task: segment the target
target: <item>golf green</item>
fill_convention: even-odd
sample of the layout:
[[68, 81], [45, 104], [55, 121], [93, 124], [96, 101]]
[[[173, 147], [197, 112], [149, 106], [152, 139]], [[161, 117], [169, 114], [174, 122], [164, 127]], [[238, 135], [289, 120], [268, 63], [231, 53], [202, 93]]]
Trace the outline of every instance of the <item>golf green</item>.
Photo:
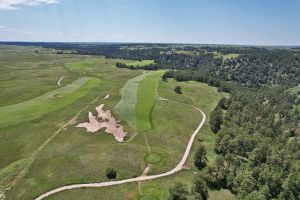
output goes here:
[[161, 161], [162, 159], [161, 155], [157, 153], [152, 153], [148, 154], [145, 158], [145, 160], [147, 163], [154, 164], [155, 164]]

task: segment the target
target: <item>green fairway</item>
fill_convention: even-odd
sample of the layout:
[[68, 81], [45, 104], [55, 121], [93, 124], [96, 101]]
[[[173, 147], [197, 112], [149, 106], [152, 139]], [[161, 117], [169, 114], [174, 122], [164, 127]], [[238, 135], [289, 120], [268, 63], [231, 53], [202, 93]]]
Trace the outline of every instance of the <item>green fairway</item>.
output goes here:
[[136, 128], [136, 112], [137, 94], [138, 88], [141, 81], [146, 75], [147, 74], [142, 74], [132, 79], [128, 80], [124, 87], [122, 88], [121, 93], [121, 100], [115, 107], [115, 109], [119, 116], [122, 120], [127, 122], [130, 127]]
[[0, 127], [8, 126], [19, 123], [25, 121], [29, 121], [40, 117], [50, 112], [57, 110], [66, 106], [72, 103], [89, 92], [89, 90], [99, 84], [100, 80], [95, 78], [81, 78], [69, 85], [62, 88], [59, 88], [53, 91], [47, 93], [36, 98], [20, 103], [2, 107], [0, 107], [0, 115], [6, 117], [1, 118], [0, 123]]
[[148, 72], [148, 74], [141, 82], [138, 88], [137, 96], [136, 113], [136, 124], [137, 130], [142, 132], [150, 130], [152, 128], [151, 123], [151, 118], [150, 113], [153, 106], [157, 98], [157, 88], [160, 80], [163, 73], [162, 71], [158, 71], [156, 72]]
[[121, 93], [121, 100], [115, 107], [115, 109], [122, 120], [127, 122], [131, 127], [136, 129], [141, 132], [146, 131], [151, 129], [151, 124], [150, 113], [153, 106], [157, 98], [157, 89], [160, 78], [160, 75], [164, 72], [160, 71], [154, 71], [156, 72], [151, 71], [151, 72], [144, 73], [132, 79], [128, 80], [124, 87], [122, 88]]

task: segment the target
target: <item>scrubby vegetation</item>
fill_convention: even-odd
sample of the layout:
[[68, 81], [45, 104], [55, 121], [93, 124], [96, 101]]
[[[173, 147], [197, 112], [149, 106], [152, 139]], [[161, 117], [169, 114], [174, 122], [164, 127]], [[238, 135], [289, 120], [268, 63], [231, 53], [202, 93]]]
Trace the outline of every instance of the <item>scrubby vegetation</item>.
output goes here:
[[172, 187], [171, 186], [169, 190], [170, 194], [170, 199], [173, 200], [187, 200], [189, 195], [189, 191], [186, 185], [183, 184], [179, 182], [175, 183]]
[[178, 94], [182, 94], [182, 90], [180, 86], [175, 86], [174, 91]]
[[206, 154], [206, 150], [205, 146], [201, 145], [200, 145], [197, 150], [195, 154], [194, 163], [195, 161], [195, 166], [200, 170], [207, 166], [207, 162], [208, 160]]
[[117, 175], [117, 173], [115, 169], [113, 168], [108, 168], [106, 171], [106, 175], [108, 179], [115, 179]]

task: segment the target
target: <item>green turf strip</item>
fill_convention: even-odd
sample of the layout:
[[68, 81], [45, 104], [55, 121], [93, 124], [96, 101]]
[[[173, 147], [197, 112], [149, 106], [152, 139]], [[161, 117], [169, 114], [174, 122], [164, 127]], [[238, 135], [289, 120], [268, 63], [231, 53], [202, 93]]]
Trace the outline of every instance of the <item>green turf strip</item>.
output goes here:
[[151, 71], [138, 76], [132, 79], [128, 80], [124, 87], [122, 88], [121, 93], [121, 100], [116, 106], [116, 110], [120, 118], [128, 123], [132, 127], [136, 129], [141, 132], [146, 131], [151, 129], [151, 125], [150, 114], [152, 108], [156, 100], [157, 96], [157, 89], [160, 78], [163, 72], [161, 71]]
[[100, 83], [100, 80], [96, 78], [90, 78], [84, 77], [86, 78], [81, 78], [75, 81], [71, 84], [67, 86], [54, 90], [36, 98], [20, 103], [2, 107], [0, 107], [0, 127], [12, 125], [25, 121], [29, 121], [40, 117], [48, 113], [62, 108], [74, 102], [85, 95], [94, 87]]
[[132, 79], [128, 80], [124, 87], [122, 88], [121, 93], [121, 99], [115, 108], [120, 118], [128, 123], [131, 127], [136, 128], [136, 115], [135, 108], [137, 100], [137, 92], [140, 81], [147, 75], [144, 73]]
[[150, 113], [153, 106], [157, 98], [157, 90], [160, 78], [161, 80], [162, 71], [155, 71], [154, 72], [150, 72], [146, 73], [148, 74], [140, 83], [137, 94], [136, 115], [136, 124], [137, 130], [142, 132], [150, 130], [152, 128], [151, 124]]

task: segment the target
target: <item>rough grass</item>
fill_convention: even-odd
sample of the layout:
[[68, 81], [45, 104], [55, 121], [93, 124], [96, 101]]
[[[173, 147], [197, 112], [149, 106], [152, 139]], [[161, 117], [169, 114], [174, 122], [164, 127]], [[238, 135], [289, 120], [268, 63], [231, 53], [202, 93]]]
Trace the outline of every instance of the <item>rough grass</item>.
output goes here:
[[223, 60], [230, 59], [228, 60], [236, 58], [241, 55], [239, 54], [231, 53], [227, 54], [223, 54], [219, 52], [214, 51], [213, 54], [214, 58], [218, 58], [223, 57]]
[[150, 113], [153, 106], [157, 98], [157, 89], [159, 81], [160, 80], [163, 73], [162, 71], [157, 71], [155, 72], [148, 72], [148, 74], [140, 83], [139, 87], [138, 87], [136, 108], [136, 126], [138, 131], [143, 132], [150, 130], [152, 128], [151, 124]]
[[[10, 176], [12, 177], [27, 163], [27, 159], [34, 152], [65, 123], [75, 116], [78, 111], [83, 108], [92, 103], [78, 118], [78, 122], [86, 120], [88, 110], [93, 110], [101, 103], [105, 103], [108, 108], [112, 109], [115, 104], [120, 100], [119, 91], [123, 86], [127, 80], [137, 76], [140, 72], [126, 70], [114, 67], [116, 62], [121, 62], [117, 59], [106, 59], [102, 57], [94, 57], [97, 61], [86, 69], [86, 76], [93, 76], [92, 80], [101, 79], [104, 83], [83, 92], [85, 95], [64, 107], [57, 109], [38, 118], [27, 121], [22, 121], [18, 125], [8, 126], [0, 128], [0, 181], [2, 186], [3, 180]], [[87, 56], [75, 55], [58, 55], [52, 50], [44, 49], [40, 48], [38, 53], [35, 53], [35, 48], [29, 47], [6, 47], [0, 46], [0, 62], [2, 66], [0, 76], [0, 106], [12, 105], [33, 99], [58, 88], [62, 87], [84, 77], [82, 72], [79, 73], [65, 69], [65, 63], [72, 63], [87, 59]], [[79, 177], [72, 178], [72, 173], [77, 174], [81, 174], [82, 168], [80, 163], [77, 158], [87, 158], [94, 155], [99, 155], [107, 149], [108, 149], [111, 141], [115, 145], [110, 135], [104, 133], [96, 136], [97, 139], [84, 131], [67, 127], [42, 151], [40, 155], [46, 155], [49, 151], [54, 157], [50, 156], [44, 164], [45, 160], [39, 161], [43, 156], [37, 158], [26, 176], [9, 191], [5, 194], [8, 199], [32, 199], [42, 187], [45, 191], [60, 184], [60, 180], [59, 176], [63, 177], [65, 169], [70, 169], [70, 173], [65, 174], [67, 178], [63, 181], [69, 182], [83, 180]], [[118, 177], [126, 176], [125, 177], [140, 173], [143, 168], [143, 159], [144, 153], [141, 155], [133, 155], [140, 148], [134, 147], [126, 155], [121, 152], [126, 149], [121, 147], [115, 151], [116, 157], [119, 163], [123, 163], [131, 169], [129, 173], [124, 169], [124, 173], [119, 171]], [[108, 154], [103, 154], [98, 159], [94, 159], [94, 163], [88, 159], [81, 159], [85, 165], [89, 165], [104, 178], [105, 169], [99, 170], [98, 165], [101, 168], [117, 162], [111, 161], [103, 163]], [[74, 137], [74, 133], [90, 139], [85, 146], [81, 142], [85, 139]], [[62, 172], [62, 176], [58, 173], [57, 180], [52, 176], [48, 178], [49, 172], [51, 175], [52, 168], [55, 172]], [[61, 76], [65, 76], [61, 86], [57, 86], [57, 82]], [[111, 98], [104, 100], [101, 98], [110, 93]], [[85, 151], [81, 148], [86, 148], [89, 156], [83, 157]], [[53, 98], [64, 98], [54, 93]], [[69, 154], [78, 151], [78, 157]], [[141, 157], [140, 161], [134, 162], [135, 157]], [[60, 138], [59, 146], [53, 145]], [[131, 135], [130, 127], [124, 127]], [[92, 172], [89, 176], [99, 178]], [[34, 172], [39, 172], [35, 177]], [[98, 95], [100, 98], [94, 101]], [[131, 159], [126, 160], [127, 155]], [[88, 146], [94, 143], [93, 147]], [[68, 151], [70, 145], [71, 152]], [[49, 161], [50, 166], [46, 164]], [[60, 105], [52, 105], [55, 107]], [[36, 187], [36, 184], [41, 187]], [[71, 170], [78, 169], [78, 171]], [[107, 144], [107, 146], [101, 144]]]
[[135, 61], [131, 62], [133, 61], [126, 62], [127, 65], [131, 65], [137, 67], [139, 67], [147, 65], [154, 64], [154, 60], [143, 60], [139, 61]]
[[209, 199], [212, 200], [233, 200], [235, 199], [234, 195], [228, 190], [222, 189], [221, 190], [217, 190], [209, 191]]
[[[201, 120], [200, 113], [191, 108], [174, 102], [157, 101], [151, 113], [153, 121], [154, 129], [147, 132], [146, 136], [152, 152], [157, 152], [161, 155], [162, 159], [159, 163], [153, 165], [150, 174], [155, 174], [167, 171], [173, 168], [181, 158], [188, 140], [191, 134]], [[160, 81], [158, 92], [159, 96], [170, 99], [188, 103], [202, 108], [206, 113], [208, 117], [210, 112], [215, 106], [221, 96], [225, 96], [228, 94], [218, 93], [216, 88], [200, 83], [193, 82], [181, 83], [170, 80], [168, 82]], [[131, 183], [125, 185], [100, 188], [79, 189], [67, 191], [53, 195], [48, 199], [131, 199], [135, 200], [140, 198], [140, 193], [138, 183]], [[141, 189], [142, 195], [153, 195], [161, 199], [165, 200], [169, 199], [168, 188], [175, 182], [182, 182], [192, 188], [192, 182], [197, 171], [193, 164], [193, 156], [190, 156], [187, 165], [190, 169], [182, 171], [172, 176], [144, 182], [141, 183]], [[204, 128], [200, 133], [199, 137], [204, 141], [208, 148], [213, 147], [214, 143], [213, 139], [214, 135], [208, 128], [207, 122]], [[140, 154], [144, 157], [148, 154], [143, 134], [139, 134], [129, 145], [134, 146], [141, 144], [136, 150], [140, 148], [144, 148], [144, 153]], [[210, 191], [211, 199], [215, 196], [233, 197], [228, 190], [223, 190], [219, 191]], [[181, 95], [174, 93], [174, 85], [180, 85], [185, 93]], [[209, 148], [209, 159], [211, 165], [213, 162], [213, 157], [217, 156]], [[120, 158], [115, 154], [109, 156], [115, 163]], [[196, 139], [191, 154], [193, 154], [199, 142]], [[119, 162], [116, 166], [125, 166]], [[109, 149], [116, 149], [112, 145]], [[100, 168], [105, 168], [102, 163]], [[123, 168], [117, 167], [117, 171]], [[62, 173], [60, 179], [65, 176]], [[100, 144], [107, 146], [104, 142]], [[53, 175], [57, 173], [54, 169]], [[126, 171], [131, 171], [128, 167]], [[43, 177], [41, 173], [38, 177]], [[66, 177], [76, 177], [74, 175]], [[126, 160], [131, 158], [127, 156]], [[130, 152], [130, 149], [125, 150]], [[98, 160], [104, 159], [104, 157]], [[84, 176], [87, 178], [90, 176]]]
[[84, 70], [88, 68], [88, 67], [92, 67], [97, 61], [96, 59], [90, 59], [92, 58], [88, 59], [78, 62], [72, 63], [67, 63], [65, 66], [71, 70]]
[[140, 200], [159, 200], [156, 196], [152, 195], [150, 195], [144, 194], [146, 195], [142, 195], [139, 199]]
[[43, 95], [27, 101], [20, 103], [2, 107], [0, 107], [0, 115], [6, 117], [1, 118], [0, 123], [0, 127], [12, 125], [25, 121], [29, 121], [40, 117], [48, 113], [62, 108], [74, 102], [84, 95], [88, 93], [88, 91], [97, 85], [100, 81], [99, 79], [91, 78], [81, 78], [69, 85], [62, 88], [59, 88], [53, 91], [47, 93]]

